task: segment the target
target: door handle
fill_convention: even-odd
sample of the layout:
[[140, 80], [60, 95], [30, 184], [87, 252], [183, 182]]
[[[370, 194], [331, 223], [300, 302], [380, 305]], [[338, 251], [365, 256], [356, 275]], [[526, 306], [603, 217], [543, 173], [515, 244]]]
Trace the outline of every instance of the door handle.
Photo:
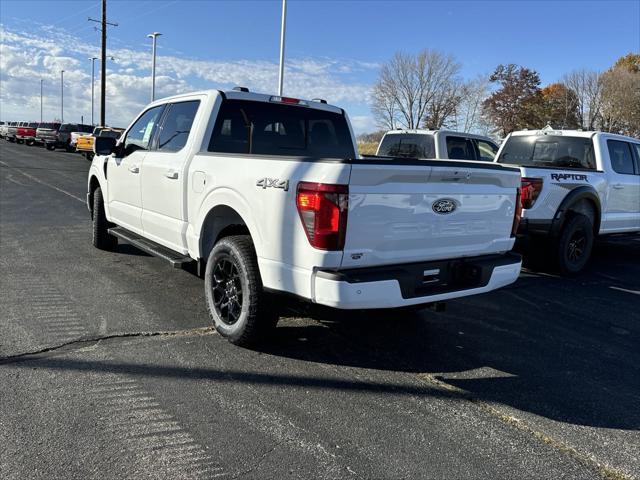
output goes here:
[[165, 172], [165, 177], [169, 178], [170, 179], [178, 179], [178, 172], [173, 170], [169, 170]]
[[611, 186], [615, 189], [623, 189], [624, 187], [624, 185], [620, 184], [615, 184]]
[[139, 173], [139, 167], [135, 165], [129, 167], [129, 171], [132, 173], [136, 174]]

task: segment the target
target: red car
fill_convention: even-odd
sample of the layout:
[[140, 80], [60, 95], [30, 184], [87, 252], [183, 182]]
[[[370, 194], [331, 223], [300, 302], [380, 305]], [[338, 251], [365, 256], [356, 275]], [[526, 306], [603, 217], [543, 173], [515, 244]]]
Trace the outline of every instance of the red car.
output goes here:
[[16, 129], [16, 134], [15, 138], [17, 143], [25, 143], [28, 145], [32, 145], [35, 143], [36, 131], [39, 123], [33, 122], [29, 122], [31, 123], [26, 123]]

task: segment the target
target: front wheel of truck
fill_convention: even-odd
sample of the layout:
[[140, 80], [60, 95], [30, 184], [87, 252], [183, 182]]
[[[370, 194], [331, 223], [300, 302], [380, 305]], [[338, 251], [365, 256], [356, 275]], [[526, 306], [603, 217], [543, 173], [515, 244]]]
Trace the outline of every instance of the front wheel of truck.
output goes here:
[[254, 246], [249, 235], [235, 235], [223, 238], [214, 246], [208, 258], [205, 274], [205, 295], [210, 316], [218, 333], [233, 343], [240, 346], [254, 346], [264, 339], [277, 323], [278, 315], [270, 306], [268, 296], [263, 290]]
[[116, 249], [118, 241], [117, 238], [109, 234], [108, 231], [110, 225], [106, 217], [102, 192], [100, 186], [93, 192], [93, 211], [92, 215], [93, 219], [92, 240], [93, 246], [99, 249], [110, 251]]

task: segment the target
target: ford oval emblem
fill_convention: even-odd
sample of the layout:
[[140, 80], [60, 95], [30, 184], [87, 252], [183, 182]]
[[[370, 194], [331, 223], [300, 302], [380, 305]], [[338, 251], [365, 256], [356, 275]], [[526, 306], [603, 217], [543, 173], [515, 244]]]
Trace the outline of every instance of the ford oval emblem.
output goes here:
[[435, 213], [443, 215], [452, 213], [457, 208], [454, 200], [448, 199], [438, 199], [432, 204], [432, 208]]

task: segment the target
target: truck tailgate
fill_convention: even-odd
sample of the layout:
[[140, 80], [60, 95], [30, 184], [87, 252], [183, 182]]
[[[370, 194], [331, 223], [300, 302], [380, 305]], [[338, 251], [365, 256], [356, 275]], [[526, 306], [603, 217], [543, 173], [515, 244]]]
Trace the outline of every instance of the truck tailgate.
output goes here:
[[365, 267], [483, 255], [512, 250], [514, 240], [511, 236], [515, 210], [516, 192], [520, 182], [519, 169], [479, 162], [457, 161], [432, 161], [400, 159], [369, 159], [353, 160], [349, 188], [349, 211], [342, 268]]

